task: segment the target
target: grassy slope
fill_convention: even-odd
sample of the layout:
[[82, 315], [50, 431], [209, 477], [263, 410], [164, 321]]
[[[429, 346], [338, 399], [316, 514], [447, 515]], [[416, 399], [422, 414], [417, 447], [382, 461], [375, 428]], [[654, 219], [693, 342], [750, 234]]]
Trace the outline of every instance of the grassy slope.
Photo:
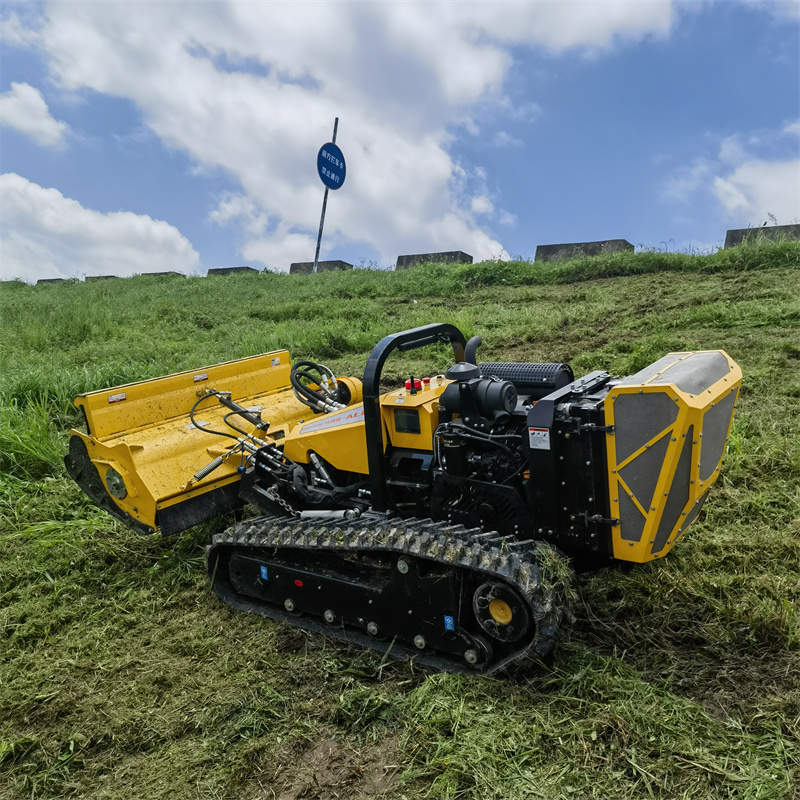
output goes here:
[[[560, 265], [502, 264], [427, 267], [400, 273], [235, 276], [209, 279], [142, 278], [90, 284], [0, 286], [0, 797], [191, 798], [354, 797], [793, 798], [800, 789], [800, 441], [800, 245], [754, 245], [703, 257], [674, 254], [622, 254]], [[449, 321], [484, 337], [483, 360], [570, 360], [578, 374], [598, 367], [626, 375], [672, 349], [723, 347], [742, 364], [746, 378], [723, 472], [708, 508], [688, 538], [661, 564], [583, 578], [572, 636], [549, 665], [507, 681], [432, 675], [221, 607], [206, 588], [201, 550], [214, 526], [195, 529], [174, 542], [138, 538], [90, 506], [65, 477], [61, 463], [74, 393], [287, 346], [295, 356], [320, 358], [343, 373], [360, 374], [371, 346], [387, 333], [433, 321]], [[442, 371], [445, 350], [397, 357], [388, 365], [393, 375]]]

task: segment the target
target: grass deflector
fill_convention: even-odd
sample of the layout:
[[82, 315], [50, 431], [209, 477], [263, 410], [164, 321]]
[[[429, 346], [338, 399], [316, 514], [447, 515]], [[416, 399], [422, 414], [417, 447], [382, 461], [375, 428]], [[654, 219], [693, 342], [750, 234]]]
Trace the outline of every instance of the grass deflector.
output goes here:
[[[598, 370], [576, 380], [568, 364], [477, 362], [478, 336], [468, 340], [451, 324], [431, 324], [385, 337], [372, 350], [362, 379], [336, 376], [327, 367], [307, 361], [292, 363], [286, 350], [78, 396], [74, 403], [84, 411], [89, 433], [72, 432], [66, 464], [70, 474], [95, 503], [139, 532], [172, 534], [249, 503], [265, 516], [239, 523], [213, 540], [206, 563], [215, 590], [229, 605], [400, 656], [412, 656], [430, 668], [491, 674], [527, 656], [541, 657], [552, 649], [567, 611], [569, 568], [594, 569], [619, 561], [643, 563], [666, 555], [699, 513], [717, 477], [742, 377], [740, 367], [723, 351], [673, 352], [624, 380]], [[403, 388], [381, 394], [382, 369], [390, 354], [436, 344], [451, 345], [454, 361], [443, 376], [409, 377]]]

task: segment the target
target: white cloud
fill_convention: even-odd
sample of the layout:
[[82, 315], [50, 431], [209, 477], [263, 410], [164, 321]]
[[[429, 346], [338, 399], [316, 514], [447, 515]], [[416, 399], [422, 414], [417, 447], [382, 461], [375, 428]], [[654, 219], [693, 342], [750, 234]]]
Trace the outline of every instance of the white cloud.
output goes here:
[[800, 18], [800, 4], [795, 0], [738, 0], [744, 4], [763, 9], [779, 17]]
[[247, 197], [230, 193], [221, 200], [217, 208], [209, 214], [209, 218], [217, 224], [224, 225], [234, 221], [240, 222], [249, 234], [257, 236], [263, 234], [268, 222], [267, 216], [253, 200]]
[[[721, 162], [728, 164], [737, 164], [742, 162], [747, 157], [745, 149], [741, 142], [741, 138], [738, 134], [724, 138], [721, 143], [718, 157]], [[758, 143], [751, 140], [751, 144]]]
[[491, 143], [496, 147], [504, 147], [513, 146], [517, 147], [523, 144], [522, 140], [512, 136], [505, 131], [499, 131], [494, 136]]
[[[621, 40], [668, 34], [673, 20], [672, 0], [539, 3], [511, 0], [500, 7], [492, 3], [313, 3], [313, 22], [307, 4], [231, 2], [149, 3], [145, 15], [139, 2], [47, 4], [34, 29], [17, 21], [7, 26], [15, 43], [36, 42], [47, 58], [53, 80], [67, 92], [88, 90], [130, 100], [141, 110], [145, 122], [165, 144], [191, 156], [200, 170], [222, 169], [240, 183], [241, 193], [223, 199], [210, 217], [217, 223], [242, 225], [242, 254], [284, 270], [290, 261], [312, 257], [322, 191], [312, 163], [319, 145], [329, 137], [334, 116], [341, 118], [338, 142], [348, 158], [348, 183], [329, 198], [325, 239], [367, 245], [388, 263], [400, 252], [462, 249], [479, 259], [500, 255], [503, 245], [482, 228], [481, 207], [471, 207], [472, 187], [466, 186], [448, 152], [453, 124], [469, 125], [469, 110], [480, 102], [496, 102], [515, 121], [533, 121], [541, 110], [533, 101], [514, 108], [501, 92], [515, 46], [535, 46], [558, 51], [596, 52]], [[495, 144], [517, 144], [509, 134], [499, 134]]]
[[[258, 261], [277, 271], [288, 271], [290, 264], [297, 261], [304, 262], [313, 261], [316, 244], [316, 239], [310, 235], [288, 232], [279, 230], [269, 237], [252, 239], [243, 247], [243, 255], [247, 261]], [[327, 246], [321, 249], [320, 258], [324, 260], [326, 253], [331, 249]]]
[[686, 204], [700, 188], [707, 185], [714, 168], [713, 162], [705, 158], [698, 158], [691, 165], [680, 167], [664, 181], [661, 191], [662, 198]]
[[718, 217], [736, 227], [758, 226], [773, 216], [782, 224], [790, 224], [800, 219], [800, 142], [796, 139], [800, 130], [800, 123], [792, 122], [777, 130], [763, 130], [739, 133], [720, 139], [716, 158], [704, 156], [696, 158], [690, 165], [677, 168], [664, 182], [661, 188], [662, 199], [678, 202], [687, 207], [701, 202], [705, 205], [716, 200]]
[[509, 100], [507, 105], [509, 118], [515, 121], [531, 123], [540, 118], [543, 112], [539, 104], [532, 102], [526, 102], [515, 107]]
[[516, 225], [517, 221], [517, 216], [503, 209], [499, 214], [498, 223], [505, 226], [511, 226]]
[[717, 176], [714, 180], [714, 192], [729, 218], [743, 224], [760, 225], [772, 215], [782, 224], [789, 224], [800, 220], [800, 159], [772, 162], [757, 160], [745, 161], [730, 174], [724, 177]]
[[[0, 21], [0, 40], [10, 46], [21, 47], [30, 47], [39, 44], [39, 36], [36, 28], [20, 19], [17, 13], [12, 12], [6, 17]], [[35, 26], [36, 21], [32, 22]]]
[[473, 214], [478, 214], [487, 215], [492, 214], [494, 210], [494, 206], [490, 199], [485, 195], [479, 195], [481, 196], [476, 196], [471, 199], [471, 210]]
[[113, 274], [121, 276], [158, 271], [191, 272], [199, 266], [199, 258], [189, 242], [177, 229], [165, 222], [129, 212], [102, 213], [85, 208], [75, 200], [65, 197], [55, 189], [42, 187], [14, 173], [0, 174], [0, 202], [2, 209], [0, 244], [0, 269], [3, 279], [21, 278], [27, 281], [58, 277], [64, 278]]
[[40, 91], [26, 83], [12, 82], [10, 90], [0, 95], [0, 123], [8, 126], [30, 137], [41, 146], [58, 148], [63, 145], [64, 136], [69, 128], [65, 123], [54, 119], [50, 114], [48, 107]]

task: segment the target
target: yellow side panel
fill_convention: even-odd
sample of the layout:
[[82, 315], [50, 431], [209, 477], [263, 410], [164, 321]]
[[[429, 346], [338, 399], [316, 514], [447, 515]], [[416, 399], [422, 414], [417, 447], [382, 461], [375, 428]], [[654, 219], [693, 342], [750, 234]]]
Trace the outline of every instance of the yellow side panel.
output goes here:
[[[298, 463], [308, 463], [311, 450], [340, 470], [368, 475], [368, 464], [364, 423], [363, 404], [349, 406], [346, 410], [317, 416], [300, 423], [285, 439], [284, 454]], [[432, 441], [438, 415], [438, 397], [445, 388], [445, 382], [413, 395], [402, 389], [382, 396], [380, 400], [384, 434], [388, 431], [388, 440], [394, 447], [411, 448], [417, 450], [432, 450]], [[419, 414], [420, 433], [399, 432], [395, 423], [394, 408], [413, 409]]]
[[612, 529], [614, 555], [616, 559], [641, 563], [666, 555], [699, 512], [711, 486], [716, 481], [742, 377], [739, 366], [723, 351], [701, 351], [686, 353], [672, 353], [611, 389], [605, 403], [606, 424], [615, 427], [607, 436], [609, 500], [612, 516], [620, 520]]
[[[408, 391], [403, 389], [381, 396], [381, 413], [383, 422], [391, 443], [395, 447], [429, 451], [433, 450], [433, 435], [438, 423], [438, 398], [451, 381], [443, 381], [423, 390], [419, 390], [413, 395]], [[418, 421], [419, 432], [412, 432], [408, 430], [409, 415], [415, 415], [410, 418]]]
[[317, 416], [297, 425], [287, 436], [284, 443], [284, 454], [295, 462], [308, 464], [310, 451], [314, 452], [338, 469], [368, 475], [363, 403], [339, 411]]

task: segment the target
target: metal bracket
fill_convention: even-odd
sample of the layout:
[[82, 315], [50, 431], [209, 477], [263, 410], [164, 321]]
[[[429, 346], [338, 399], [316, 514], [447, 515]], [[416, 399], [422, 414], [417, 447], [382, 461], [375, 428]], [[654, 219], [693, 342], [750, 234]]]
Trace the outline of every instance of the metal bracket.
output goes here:
[[619, 525], [619, 519], [615, 518], [605, 518], [599, 514], [591, 514], [587, 511], [571, 515], [571, 520], [576, 520], [581, 517], [587, 527], [590, 523], [603, 524], [607, 524], [613, 526]]
[[592, 423], [588, 423], [582, 424], [577, 422], [575, 430], [579, 435], [582, 431], [595, 432], [613, 433], [616, 427], [612, 425], [599, 425]]

